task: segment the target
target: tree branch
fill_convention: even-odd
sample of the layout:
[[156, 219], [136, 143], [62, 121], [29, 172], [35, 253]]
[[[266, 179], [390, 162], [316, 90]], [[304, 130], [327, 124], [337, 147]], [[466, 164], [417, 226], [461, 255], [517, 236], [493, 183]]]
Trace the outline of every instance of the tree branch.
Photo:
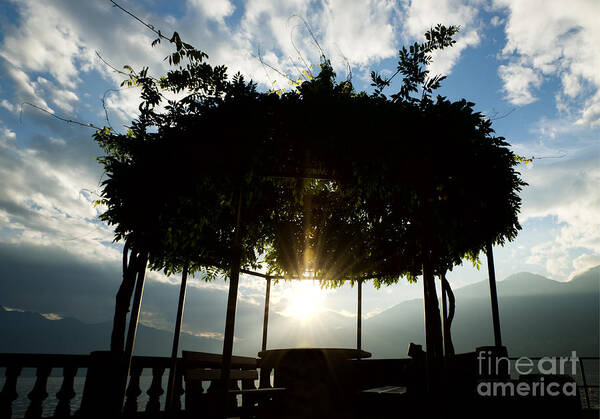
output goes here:
[[172, 40], [162, 35], [162, 34], [160, 30], [158, 30], [152, 25], [144, 21], [123, 7], [121, 6], [113, 0], [109, 0], [113, 5], [113, 7], [116, 7], [130, 16], [134, 19], [136, 20], [156, 34], [160, 38], [164, 39], [170, 42]]
[[91, 123], [84, 123], [77, 121], [61, 117], [37, 105], [33, 104], [29, 102], [22, 102], [21, 105], [20, 116], [19, 120], [22, 121], [23, 105], [28, 105], [41, 111], [44, 112], [53, 117], [64, 122], [79, 125], [85, 127], [91, 128], [96, 130], [103, 129]]

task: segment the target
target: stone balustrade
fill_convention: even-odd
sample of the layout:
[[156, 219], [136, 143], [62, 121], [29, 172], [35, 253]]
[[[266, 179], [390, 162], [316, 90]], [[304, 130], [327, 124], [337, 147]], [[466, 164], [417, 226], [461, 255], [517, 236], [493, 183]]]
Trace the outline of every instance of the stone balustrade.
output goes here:
[[0, 393], [0, 419], [9, 419], [13, 416], [12, 407], [13, 403], [19, 396], [17, 389], [18, 380], [24, 368], [31, 368], [35, 370], [35, 381], [27, 396], [29, 403], [24, 417], [30, 419], [42, 417], [44, 401], [48, 398], [47, 383], [52, 372], [60, 371], [62, 378], [62, 384], [55, 396], [58, 402], [53, 413], [55, 418], [67, 418], [73, 416], [71, 402], [75, 396], [74, 379], [78, 370], [86, 369], [89, 365], [89, 355], [21, 354], [0, 354], [0, 368], [5, 368], [5, 377], [4, 384]]
[[[0, 370], [4, 370], [4, 383], [0, 389], [0, 419], [22, 418], [31, 419], [46, 417], [52, 417], [58, 419], [77, 417], [79, 406], [74, 404], [74, 399], [83, 392], [83, 388], [75, 388], [75, 376], [86, 376], [92, 361], [92, 355], [34, 354], [22, 354], [0, 353]], [[133, 356], [123, 407], [123, 417], [130, 418], [141, 415], [156, 414], [165, 410], [164, 397], [166, 390], [166, 378], [169, 373], [171, 361], [168, 357]], [[181, 364], [182, 360], [178, 359], [174, 393], [173, 417], [182, 412], [182, 397], [185, 393]], [[49, 394], [48, 379], [59, 376], [61, 381], [60, 388], [53, 394]], [[20, 413], [13, 411], [16, 399], [27, 397], [27, 406], [26, 411]], [[25, 379], [34, 383], [23, 394], [18, 394], [19, 382]], [[246, 389], [255, 387], [255, 383], [248, 380], [231, 383], [238, 388]], [[268, 370], [261, 377], [259, 387], [271, 387]], [[44, 406], [51, 398], [55, 398], [55, 408], [49, 414], [47, 407], [44, 415]], [[197, 366], [201, 368], [215, 368], [214, 362], [199, 362]], [[150, 386], [142, 387], [142, 377], [151, 375]], [[23, 371], [28, 369], [35, 371], [34, 379]], [[215, 384], [208, 380], [203, 386], [207, 388]], [[144, 392], [147, 397], [141, 399]]]

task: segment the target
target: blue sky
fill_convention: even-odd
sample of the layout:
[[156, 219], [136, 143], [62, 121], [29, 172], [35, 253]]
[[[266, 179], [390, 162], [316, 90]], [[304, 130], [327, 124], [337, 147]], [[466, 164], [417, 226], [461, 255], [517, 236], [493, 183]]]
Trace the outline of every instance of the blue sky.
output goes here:
[[[263, 89], [289, 87], [286, 80], [260, 63], [258, 54], [270, 65], [295, 78], [303, 60], [318, 65], [319, 53], [301, 20], [306, 20], [341, 78], [345, 76], [349, 64], [356, 89], [369, 91], [369, 71], [394, 72], [398, 48], [421, 37], [432, 24], [461, 25], [456, 46], [437, 55], [430, 71], [449, 75], [439, 93], [454, 99], [467, 98], [493, 120], [497, 134], [506, 137], [516, 152], [537, 159], [520, 169], [529, 186], [523, 191], [522, 231], [515, 241], [495, 251], [498, 278], [526, 270], [561, 281], [600, 263], [600, 49], [600, 3], [594, 0], [551, 1], [533, 0], [312, 1], [304, 0], [230, 2], [226, 0], [194, 0], [180, 1], [132, 0], [119, 3], [169, 35], [176, 29], [187, 42], [208, 53], [213, 64], [227, 64], [231, 74], [239, 70]], [[103, 172], [93, 159], [101, 153], [90, 137], [94, 130], [60, 121], [21, 103], [30, 102], [64, 118], [104, 125], [106, 121], [101, 99], [104, 95], [110, 123], [119, 131], [135, 116], [138, 102], [137, 89], [117, 90], [123, 76], [115, 73], [97, 58], [96, 52], [118, 69], [127, 64], [138, 69], [147, 64], [154, 75], [165, 71], [166, 46], [150, 47], [154, 34], [104, 0], [70, 1], [11, 0], [0, 3], [0, 226], [0, 305], [98, 321], [110, 319], [113, 295], [120, 279], [120, 246], [112, 243], [112, 229], [96, 220], [101, 208], [92, 208]], [[141, 317], [145, 323], [169, 328], [173, 311], [158, 303], [160, 290], [175, 286], [178, 279], [149, 274], [148, 303]], [[372, 314], [422, 293], [419, 285], [401, 284], [378, 292], [366, 286], [364, 310]], [[322, 307], [351, 317], [355, 308], [355, 289], [344, 289], [325, 294]], [[242, 283], [241, 301], [257, 308], [262, 305], [263, 282], [246, 278]], [[464, 265], [448, 276], [457, 287], [487, 278], [485, 273]], [[193, 281], [194, 298], [205, 303], [215, 292], [225, 295], [226, 285]], [[274, 288], [274, 310], [284, 312], [295, 289], [287, 284]], [[207, 331], [190, 321], [188, 331], [220, 334], [219, 326]]]

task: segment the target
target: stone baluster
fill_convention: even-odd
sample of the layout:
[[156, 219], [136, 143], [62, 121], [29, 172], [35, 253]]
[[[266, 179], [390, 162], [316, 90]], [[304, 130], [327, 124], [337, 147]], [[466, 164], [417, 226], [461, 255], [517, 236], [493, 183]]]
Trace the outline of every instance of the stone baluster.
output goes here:
[[207, 395], [209, 392], [210, 394], [217, 393], [219, 388], [219, 380], [210, 380], [207, 388], [206, 391]]
[[208, 395], [209, 390], [212, 394], [212, 390], [208, 387], [206, 394], [203, 387], [203, 382], [198, 380], [185, 381], [185, 410], [186, 414], [190, 412], [205, 412], [205, 417], [210, 417], [204, 408], [206, 404], [206, 399], [211, 396]]
[[60, 390], [55, 394], [58, 401], [55, 411], [54, 416], [56, 419], [69, 418], [71, 415], [71, 401], [75, 396], [76, 394], [74, 390], [74, 380], [78, 367], [63, 367], [63, 381]]
[[143, 369], [140, 365], [134, 364], [132, 367], [128, 386], [126, 392], [126, 399], [124, 408], [124, 412], [126, 417], [131, 417], [135, 415], [138, 409], [138, 404], [137, 402], [138, 398], [142, 393], [140, 386], [140, 379]]
[[[247, 394], [241, 396], [242, 417], [248, 417], [248, 409], [252, 409], [258, 401], [256, 398], [251, 396]], [[255, 379], [244, 379], [240, 381], [242, 390], [252, 390], [256, 389]]]
[[242, 380], [241, 381], [241, 386], [242, 390], [255, 389], [256, 389], [255, 379], [244, 379]]
[[152, 372], [152, 382], [150, 387], [146, 392], [149, 397], [148, 402], [146, 406], [146, 412], [153, 414], [160, 412], [160, 397], [164, 392], [162, 385], [162, 377], [165, 371], [165, 367], [153, 367]]
[[[202, 402], [199, 404], [202, 411], [207, 411], [207, 417], [216, 417], [219, 413], [219, 409], [216, 407], [221, 406], [218, 398], [221, 394], [220, 390], [221, 386], [221, 381], [217, 379], [209, 381], [209, 383], [205, 393], [201, 396], [205, 396], [198, 399]], [[189, 389], [185, 389], [191, 397], [187, 398], [195, 398], [194, 393], [191, 393]], [[187, 403], [186, 408], [187, 410]]]
[[[228, 406], [230, 410], [229, 409], [230, 412], [234, 410], [234, 409], [238, 407], [238, 398], [237, 394], [229, 394], [228, 397]], [[229, 390], [239, 391], [240, 389], [239, 382], [240, 381], [235, 379], [231, 379], [229, 385]]]
[[17, 399], [18, 395], [16, 388], [17, 381], [21, 371], [21, 367], [17, 366], [10, 366], [6, 368], [5, 375], [5, 382], [2, 390], [0, 393], [0, 419], [10, 419], [12, 415], [12, 402]]
[[180, 368], [178, 368], [176, 373], [174, 393], [174, 401], [173, 408], [175, 412], [179, 412], [182, 410], [181, 399], [185, 392], [183, 384], [183, 375]]
[[262, 367], [260, 369], [260, 373], [259, 388], [270, 388], [272, 387], [271, 382], [271, 378], [272, 368]]
[[47, 382], [52, 368], [48, 366], [37, 367], [36, 380], [33, 388], [27, 397], [30, 401], [30, 403], [25, 414], [25, 419], [36, 419], [41, 417], [43, 412], [43, 402], [48, 397], [47, 388]]

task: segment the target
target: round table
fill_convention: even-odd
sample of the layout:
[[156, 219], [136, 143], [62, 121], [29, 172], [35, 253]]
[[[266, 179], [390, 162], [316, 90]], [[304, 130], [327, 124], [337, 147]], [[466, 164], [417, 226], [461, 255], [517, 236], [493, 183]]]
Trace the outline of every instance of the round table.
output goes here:
[[351, 417], [354, 410], [354, 396], [358, 386], [354, 372], [352, 360], [371, 357], [370, 353], [362, 350], [341, 348], [292, 348], [267, 350], [257, 353], [260, 359], [259, 364], [262, 369], [274, 369], [274, 386], [287, 388], [284, 411], [287, 418], [346, 418]]
[[344, 348], [285, 348], [283, 349], [271, 349], [262, 351], [258, 353], [258, 356], [261, 360], [261, 365], [271, 368], [276, 368], [279, 364], [282, 358], [289, 354], [322, 354], [325, 358], [342, 360], [370, 358], [372, 354], [363, 350]]

